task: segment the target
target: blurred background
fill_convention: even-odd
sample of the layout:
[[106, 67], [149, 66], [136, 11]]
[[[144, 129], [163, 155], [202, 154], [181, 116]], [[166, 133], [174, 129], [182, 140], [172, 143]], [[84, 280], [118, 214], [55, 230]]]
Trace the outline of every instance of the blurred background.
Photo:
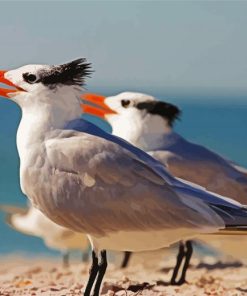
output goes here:
[[[246, 153], [247, 141], [246, 129], [247, 123], [247, 41], [246, 34], [247, 20], [246, 16], [247, 2], [241, 1], [203, 1], [197, 2], [181, 1], [142, 1], [115, 1], [66, 1], [32, 2], [18, 1], [0, 2], [1, 15], [0, 20], [0, 69], [15, 68], [25, 64], [50, 64], [63, 63], [79, 57], [86, 57], [93, 65], [94, 72], [86, 87], [88, 91], [111, 95], [127, 90], [147, 93], [178, 105], [183, 111], [181, 121], [176, 124], [176, 130], [191, 141], [203, 144], [247, 168], [247, 157]], [[16, 149], [16, 131], [21, 114], [17, 106], [0, 97], [0, 203], [8, 203], [20, 205], [26, 205], [26, 198], [21, 192], [19, 184], [19, 161]], [[0, 254], [15, 252], [43, 253], [53, 255], [57, 253], [46, 249], [40, 239], [26, 236], [16, 232], [3, 223], [3, 215], [0, 214], [0, 231], [1, 237]], [[102, 121], [86, 117], [110, 132], [109, 126]]]

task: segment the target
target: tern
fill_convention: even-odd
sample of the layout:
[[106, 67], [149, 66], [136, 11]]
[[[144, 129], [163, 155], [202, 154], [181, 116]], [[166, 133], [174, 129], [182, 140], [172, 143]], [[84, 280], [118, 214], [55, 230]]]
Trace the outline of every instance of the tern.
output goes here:
[[[82, 99], [92, 103], [99, 107], [90, 106], [86, 106], [85, 111], [90, 114], [100, 117], [108, 121], [112, 128], [112, 134], [120, 137], [128, 141], [132, 144], [148, 152], [166, 166], [171, 174], [175, 176], [203, 186], [208, 190], [231, 198], [243, 204], [247, 204], [247, 170], [226, 159], [220, 155], [203, 146], [190, 142], [174, 131], [173, 126], [176, 120], [180, 117], [181, 111], [177, 106], [164, 101], [160, 101], [152, 96], [146, 94], [133, 92], [124, 92], [114, 96], [105, 97], [101, 95], [87, 93], [82, 95]], [[185, 276], [186, 270], [184, 269], [182, 273], [183, 275], [177, 283], [175, 280], [183, 255], [189, 263], [193, 250], [190, 240], [185, 244], [181, 243], [177, 264], [174, 270], [171, 281], [172, 284], [181, 283], [185, 282]], [[233, 245], [231, 237], [220, 236], [220, 241], [225, 242], [221, 249], [229, 253], [229, 245]], [[219, 244], [219, 237], [213, 236], [202, 238], [214, 245]], [[236, 246], [230, 254], [238, 256]], [[184, 267], [189, 267], [187, 263]]]
[[206, 191], [204, 188], [174, 177], [168, 172], [162, 164], [140, 149], [86, 121], [81, 118], [81, 91], [86, 78], [91, 74], [90, 64], [83, 58], [61, 65], [28, 65], [13, 70], [0, 72], [0, 83], [10, 86], [12, 90], [0, 88], [1, 95], [7, 97], [19, 105], [22, 111], [22, 116], [17, 135], [17, 146], [20, 159], [20, 182], [22, 190], [36, 208], [57, 224], [75, 231], [87, 234], [92, 247], [92, 266], [84, 295], [89, 296], [93, 289], [93, 295], [99, 295], [102, 281], [107, 268], [107, 257], [106, 250], [133, 251], [140, 251], [160, 249], [180, 240], [189, 239], [199, 234], [240, 229], [245, 229], [247, 222], [247, 210], [245, 206], [228, 198]]
[[7, 214], [6, 219], [6, 223], [14, 229], [24, 234], [32, 236], [40, 237], [48, 248], [60, 251], [63, 255], [63, 264], [66, 268], [69, 264], [69, 251], [74, 250], [80, 250], [85, 251], [88, 247], [89, 243], [86, 235], [79, 233], [74, 232], [55, 223], [48, 218], [41, 212], [37, 209], [31, 206], [26, 208], [9, 205], [0, 205], [0, 210]]

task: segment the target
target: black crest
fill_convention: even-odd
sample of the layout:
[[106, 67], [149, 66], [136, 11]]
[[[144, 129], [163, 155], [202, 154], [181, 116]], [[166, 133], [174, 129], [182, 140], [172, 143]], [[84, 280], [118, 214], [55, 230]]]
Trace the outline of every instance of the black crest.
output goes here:
[[57, 84], [72, 85], [83, 85], [85, 82], [85, 78], [90, 76], [92, 72], [91, 68], [91, 64], [87, 62], [85, 58], [81, 58], [65, 64], [61, 65], [55, 65], [48, 69], [40, 70], [37, 74], [37, 79], [35, 79], [35, 75], [32, 73], [24, 73], [23, 78], [29, 83], [37, 83], [41, 82], [45, 85], [49, 85], [52, 87]]
[[136, 107], [141, 110], [146, 110], [148, 113], [156, 115], [159, 115], [164, 118], [168, 120], [169, 125], [172, 126], [175, 120], [178, 119], [181, 113], [180, 109], [174, 105], [172, 105], [172, 104], [160, 101], [145, 101], [147, 102], [143, 102], [137, 103]]

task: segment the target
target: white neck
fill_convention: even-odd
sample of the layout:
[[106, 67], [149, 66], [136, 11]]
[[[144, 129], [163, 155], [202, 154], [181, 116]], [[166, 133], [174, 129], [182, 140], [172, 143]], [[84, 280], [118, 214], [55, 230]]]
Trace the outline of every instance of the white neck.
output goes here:
[[139, 114], [135, 114], [130, 115], [126, 114], [125, 116], [115, 116], [113, 115], [109, 121], [112, 127], [112, 133], [126, 140], [132, 144], [146, 151], [154, 150], [163, 145], [166, 138], [172, 131], [171, 127], [168, 124], [163, 118], [159, 116], [149, 115], [149, 114], [143, 117]]
[[61, 129], [71, 120], [78, 118], [81, 114], [81, 110], [79, 101], [77, 93], [70, 93], [66, 98], [64, 93], [59, 96], [59, 101], [53, 92], [48, 100], [46, 95], [46, 101], [41, 99], [33, 98], [29, 95], [28, 101], [30, 101], [33, 103], [22, 106], [22, 117], [19, 126], [17, 134], [17, 146], [21, 162], [21, 166], [28, 160], [30, 151], [35, 147], [40, 147], [43, 142], [45, 138], [47, 133], [55, 129]]

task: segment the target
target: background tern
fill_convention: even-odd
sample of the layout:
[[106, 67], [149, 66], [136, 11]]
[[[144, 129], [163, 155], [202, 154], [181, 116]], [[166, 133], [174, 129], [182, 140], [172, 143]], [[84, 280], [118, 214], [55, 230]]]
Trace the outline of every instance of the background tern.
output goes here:
[[[154, 157], [164, 164], [173, 175], [200, 185], [213, 192], [230, 197], [243, 204], [247, 204], [247, 170], [241, 167], [229, 160], [203, 146], [188, 141], [172, 130], [175, 120], [179, 118], [181, 112], [178, 107], [167, 102], [157, 100], [153, 97], [147, 94], [132, 92], [124, 92], [114, 96], [106, 97], [101, 95], [93, 94], [83, 94], [82, 99], [97, 105], [100, 109], [93, 106], [87, 106], [84, 108], [87, 113], [100, 117], [108, 121], [112, 128], [112, 134], [119, 136], [134, 145], [148, 152]], [[182, 258], [185, 257], [185, 263], [179, 283], [185, 282], [185, 272], [192, 254], [192, 246], [190, 241], [180, 245], [177, 263], [172, 278], [171, 282], [175, 284], [179, 266], [182, 262]], [[226, 236], [220, 236], [220, 238], [215, 236], [201, 238], [215, 246], [219, 245], [221, 240], [221, 250], [234, 256], [239, 258], [238, 250], [232, 241], [232, 237]]]
[[30, 65], [9, 71], [1, 71], [0, 82], [12, 87], [12, 90], [0, 89], [0, 93], [18, 104], [22, 110], [22, 117], [17, 134], [17, 145], [20, 158], [20, 180], [22, 190], [36, 207], [56, 223], [75, 231], [88, 234], [92, 247], [92, 267], [84, 295], [89, 296], [95, 282], [93, 294], [99, 295], [100, 288], [107, 266], [106, 250], [135, 251], [160, 249], [180, 240], [190, 238], [202, 233], [215, 232], [226, 229], [242, 229], [247, 223], [247, 210], [240, 203], [207, 191], [202, 187], [174, 178], [162, 164], [141, 150], [121, 139], [105, 132], [94, 125], [80, 118], [81, 112], [80, 97], [84, 80], [90, 73], [90, 65], [83, 58], [59, 66], [41, 65]]
[[66, 268], [69, 264], [69, 252], [72, 250], [82, 250], [83, 252], [87, 251], [89, 244], [87, 237], [83, 234], [74, 232], [55, 223], [48, 218], [41, 212], [37, 209], [32, 206], [26, 208], [13, 206], [9, 205], [0, 205], [0, 210], [6, 213], [6, 223], [16, 230], [24, 234], [38, 237], [42, 239], [48, 248], [60, 251], [63, 255], [63, 264]]

